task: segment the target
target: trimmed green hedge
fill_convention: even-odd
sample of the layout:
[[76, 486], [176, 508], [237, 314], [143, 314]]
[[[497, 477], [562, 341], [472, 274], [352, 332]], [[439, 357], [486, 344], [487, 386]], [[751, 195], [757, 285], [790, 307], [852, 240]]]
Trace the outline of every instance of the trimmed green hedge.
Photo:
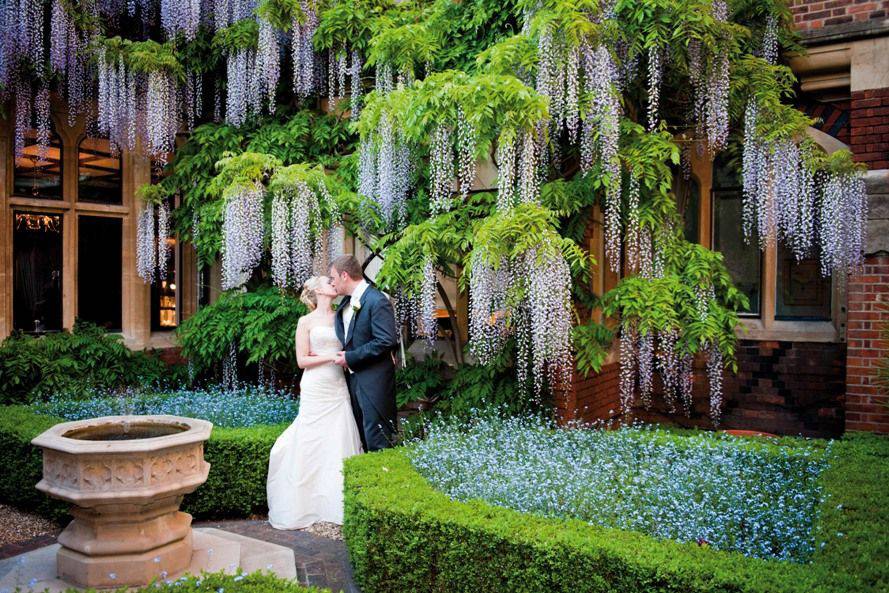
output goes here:
[[404, 448], [350, 458], [345, 465], [345, 534], [357, 583], [365, 593], [462, 592], [554, 592], [791, 593], [863, 593], [889, 590], [889, 439], [868, 435], [852, 435], [833, 444], [834, 461], [822, 477], [828, 496], [822, 510], [816, 541], [825, 538], [828, 542], [808, 565], [761, 560], [690, 544], [659, 540], [637, 533], [597, 527], [575, 520], [547, 519], [475, 501], [460, 503], [433, 489], [413, 468]]
[[[224, 592], [233, 593], [330, 593], [329, 589], [303, 586], [294, 581], [282, 579], [267, 573], [254, 573], [246, 575], [229, 575], [219, 572], [203, 574], [199, 576], [187, 576], [167, 582], [159, 582], [137, 589], [130, 590], [130, 593], [197, 593], [201, 592], [212, 593], [220, 593]], [[66, 593], [78, 593], [83, 590], [69, 589]], [[128, 589], [120, 588], [114, 593], [125, 593]], [[82, 593], [96, 593], [95, 589], [88, 589]]]
[[[185, 498], [183, 510], [203, 519], [231, 517], [245, 517], [266, 511], [266, 484], [269, 452], [276, 439], [287, 426], [287, 424], [246, 428], [214, 428], [205, 449], [205, 458], [212, 465], [207, 482]], [[45, 516], [59, 520], [67, 517], [67, 505], [50, 499], [34, 488], [42, 474], [42, 457], [39, 450], [31, 445], [30, 440], [64, 419], [36, 414], [26, 406], [2, 406], [0, 410], [0, 449], [5, 456], [6, 472], [0, 482], [0, 501], [37, 512]]]

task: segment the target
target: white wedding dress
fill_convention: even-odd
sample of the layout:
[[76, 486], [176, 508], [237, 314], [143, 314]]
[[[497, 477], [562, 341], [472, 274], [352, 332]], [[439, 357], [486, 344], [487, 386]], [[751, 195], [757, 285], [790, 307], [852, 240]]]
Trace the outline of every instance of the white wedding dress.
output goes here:
[[[343, 460], [361, 452], [361, 442], [353, 414], [347, 384], [341, 367], [331, 363], [304, 370], [300, 385], [300, 404], [297, 418], [279, 437], [271, 450], [267, 484], [267, 495], [270, 525], [278, 529], [300, 529], [319, 521], [343, 524]], [[312, 351], [317, 354], [331, 354], [340, 350], [341, 346], [333, 327], [317, 326], [310, 329], [309, 336]]]

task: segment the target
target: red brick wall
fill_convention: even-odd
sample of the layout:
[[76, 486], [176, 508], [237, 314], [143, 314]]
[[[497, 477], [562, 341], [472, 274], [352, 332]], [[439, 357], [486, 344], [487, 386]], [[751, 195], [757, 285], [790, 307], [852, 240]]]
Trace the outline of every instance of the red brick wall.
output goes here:
[[889, 168], [889, 88], [852, 92], [850, 118], [851, 137], [850, 148], [854, 154], [855, 160], [866, 163], [869, 169], [884, 169]]
[[846, 403], [846, 429], [889, 433], [889, 395], [874, 384], [878, 364], [889, 357], [889, 343], [881, 340], [880, 327], [889, 322], [889, 255], [867, 257], [862, 275], [852, 278], [848, 287], [847, 339], [848, 344]]
[[[813, 437], [832, 437], [841, 435], [844, 429], [844, 402], [846, 346], [841, 343], [778, 342], [744, 340], [739, 343], [737, 355], [739, 370], [737, 376], [727, 371], [724, 382], [724, 405], [720, 429], [741, 429]], [[601, 374], [586, 378], [575, 376], [573, 388], [556, 400], [560, 418], [564, 422], [574, 420], [590, 421], [614, 418], [619, 415], [619, 362], [606, 365]], [[668, 415], [662, 396], [655, 394], [651, 410], [634, 409], [634, 417], [643, 421], [710, 429], [714, 428], [709, 419], [709, 395], [704, 359], [697, 361], [692, 413], [690, 417], [680, 414]], [[660, 382], [655, 377], [655, 391], [660, 392]]]
[[809, 31], [831, 26], [863, 22], [871, 20], [884, 19], [889, 11], [889, 0], [794, 0], [790, 3], [797, 29], [804, 31]]
[[555, 403], [560, 421], [564, 423], [575, 420], [588, 421], [611, 418], [620, 411], [619, 396], [619, 362], [604, 365], [599, 374], [592, 374], [587, 378], [575, 371], [572, 385], [562, 393], [556, 396]]

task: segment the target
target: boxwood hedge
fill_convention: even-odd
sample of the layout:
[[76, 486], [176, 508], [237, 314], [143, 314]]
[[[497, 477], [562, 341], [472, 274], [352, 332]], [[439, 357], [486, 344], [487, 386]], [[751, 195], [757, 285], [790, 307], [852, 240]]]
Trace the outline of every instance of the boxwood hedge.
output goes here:
[[[207, 482], [185, 498], [182, 509], [198, 518], [244, 517], [266, 511], [266, 484], [269, 453], [274, 442], [288, 425], [283, 424], [271, 426], [258, 426], [247, 428], [214, 428], [205, 449], [205, 457], [212, 466]], [[36, 414], [26, 406], [1, 406], [0, 411], [0, 448], [5, 458], [5, 471], [0, 483], [0, 501], [37, 512], [50, 518], [61, 519], [67, 516], [67, 506], [59, 501], [53, 501], [34, 488], [42, 474], [42, 459], [40, 451], [29, 442], [43, 431], [64, 420], [56, 417]]]
[[[178, 579], [164, 582], [157, 582], [141, 588], [128, 590], [132, 593], [220, 593], [226, 592], [231, 593], [331, 593], [329, 589], [303, 586], [294, 581], [279, 578], [271, 574], [258, 572], [249, 574], [242, 574], [234, 575], [218, 572], [216, 573], [206, 573], [199, 576], [184, 576]], [[83, 590], [69, 589], [65, 593], [98, 593], [93, 589]], [[125, 593], [128, 589], [120, 588], [113, 593]]]
[[702, 546], [655, 539], [639, 533], [597, 527], [575, 520], [545, 519], [478, 501], [456, 502], [431, 487], [412, 467], [407, 449], [395, 449], [348, 459], [345, 468], [345, 534], [357, 582], [365, 593], [462, 592], [556, 592], [791, 593], [862, 593], [889, 589], [889, 439], [854, 434], [835, 443], [832, 465], [822, 475], [827, 495], [818, 522], [818, 541], [828, 540], [809, 565], [755, 559]]

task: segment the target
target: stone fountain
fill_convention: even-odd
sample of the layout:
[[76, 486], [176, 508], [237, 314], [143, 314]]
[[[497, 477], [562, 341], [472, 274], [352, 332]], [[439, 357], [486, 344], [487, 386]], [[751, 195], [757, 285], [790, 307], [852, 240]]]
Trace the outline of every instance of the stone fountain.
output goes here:
[[209, 438], [213, 424], [203, 420], [162, 415], [154, 416], [113, 416], [57, 424], [31, 441], [43, 451], [43, 476], [36, 488], [50, 496], [70, 503], [73, 519], [58, 537], [58, 543], [24, 555], [16, 560], [19, 574], [0, 571], [0, 587], [28, 587], [39, 590], [61, 591], [72, 585], [83, 588], [111, 588], [141, 586], [157, 579], [173, 579], [186, 572], [196, 574], [204, 571], [269, 570], [289, 579], [296, 576], [292, 549], [216, 529], [191, 529], [192, 516], [179, 510], [183, 497], [205, 483], [211, 466], [204, 460], [204, 444]]
[[36, 488], [52, 497], [71, 503], [74, 519], [59, 536], [58, 574], [61, 579], [83, 587], [106, 587], [147, 584], [160, 573], [171, 575], [181, 573], [190, 565], [192, 553], [191, 516], [178, 510], [184, 495], [192, 492], [206, 481], [210, 468], [203, 455], [203, 445], [210, 437], [212, 424], [206, 421], [172, 416], [121, 416], [62, 423], [39, 435], [31, 442], [43, 450], [44, 474]]

